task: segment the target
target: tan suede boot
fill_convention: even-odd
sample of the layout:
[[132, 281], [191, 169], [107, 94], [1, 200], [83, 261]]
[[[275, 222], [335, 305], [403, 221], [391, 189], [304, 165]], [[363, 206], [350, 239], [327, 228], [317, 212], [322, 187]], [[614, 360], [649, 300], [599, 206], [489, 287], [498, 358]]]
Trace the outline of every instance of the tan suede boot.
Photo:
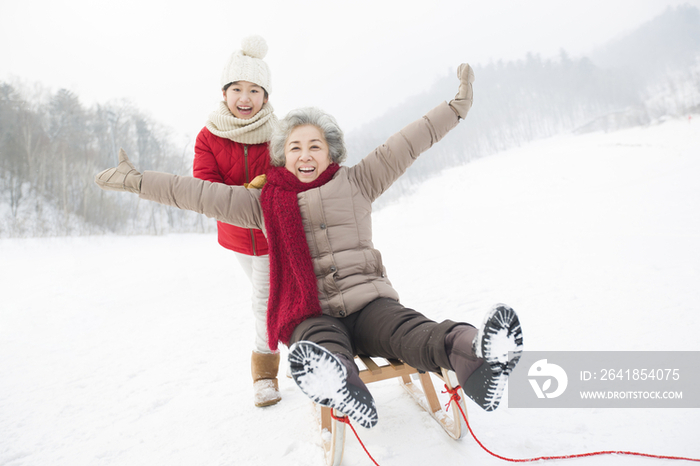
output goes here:
[[269, 406], [275, 404], [281, 400], [281, 395], [279, 391], [277, 376], [280, 359], [279, 353], [261, 353], [253, 351], [251, 361], [251, 371], [254, 384], [254, 401], [256, 406], [260, 407]]

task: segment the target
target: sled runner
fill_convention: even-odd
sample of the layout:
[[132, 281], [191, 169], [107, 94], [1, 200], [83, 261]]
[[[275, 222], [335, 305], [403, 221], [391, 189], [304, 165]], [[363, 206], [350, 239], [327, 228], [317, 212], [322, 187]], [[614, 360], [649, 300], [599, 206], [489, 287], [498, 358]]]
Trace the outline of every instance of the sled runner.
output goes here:
[[[360, 379], [367, 384], [392, 378], [398, 378], [401, 385], [416, 401], [427, 412], [438, 422], [448, 435], [454, 439], [459, 439], [467, 432], [466, 425], [454, 400], [450, 402], [451, 415], [441, 405], [429, 373], [421, 373], [416, 369], [400, 361], [394, 360], [385, 360], [387, 365], [379, 365], [372, 359], [366, 356], [355, 357], [367, 368], [360, 371]], [[321, 407], [321, 428], [322, 440], [328, 466], [339, 466], [342, 461], [345, 438], [345, 424], [333, 418], [330, 407]], [[451, 380], [446, 370], [442, 368], [442, 374], [433, 374], [441, 380], [452, 390], [457, 385], [456, 380]], [[466, 408], [463, 391], [459, 389], [460, 403], [463, 410], [466, 414]], [[333, 415], [338, 418], [344, 415], [334, 410]], [[416, 385], [419, 380], [420, 386]]]

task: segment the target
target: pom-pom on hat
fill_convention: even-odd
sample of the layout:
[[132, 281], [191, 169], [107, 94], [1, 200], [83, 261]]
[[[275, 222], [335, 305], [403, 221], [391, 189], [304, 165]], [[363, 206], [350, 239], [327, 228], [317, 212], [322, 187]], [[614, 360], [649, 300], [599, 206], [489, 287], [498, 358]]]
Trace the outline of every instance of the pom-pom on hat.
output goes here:
[[258, 35], [252, 35], [243, 39], [241, 45], [241, 49], [233, 53], [227, 62], [223, 70], [221, 78], [221, 84], [222, 90], [228, 83], [239, 81], [246, 81], [251, 82], [260, 86], [269, 94], [271, 93], [271, 86], [270, 71], [268, 66], [263, 60], [267, 53], [268, 47], [264, 38]]

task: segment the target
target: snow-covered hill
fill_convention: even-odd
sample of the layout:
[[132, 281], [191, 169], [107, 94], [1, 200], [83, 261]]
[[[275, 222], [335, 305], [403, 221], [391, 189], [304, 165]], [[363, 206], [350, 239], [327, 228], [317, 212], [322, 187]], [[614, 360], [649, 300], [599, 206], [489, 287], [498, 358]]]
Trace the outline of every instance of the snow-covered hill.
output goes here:
[[[234, 259], [216, 243], [215, 235], [173, 235], [161, 237], [97, 237], [0, 240], [0, 466], [260, 465], [323, 465], [316, 410], [289, 378], [281, 377], [282, 403], [264, 410], [253, 407], [249, 368], [252, 328], [248, 283]], [[697, 117], [643, 128], [546, 139], [456, 168], [422, 186], [416, 194], [375, 214], [375, 240], [403, 302], [436, 319], [450, 318], [478, 323], [491, 304], [504, 301], [520, 311], [527, 350], [700, 350], [697, 335], [700, 322], [700, 125]], [[484, 413], [468, 402], [471, 425], [483, 444], [501, 455], [518, 458], [609, 450], [629, 450], [662, 455], [700, 457], [697, 437], [700, 409], [513, 409], [504, 404], [494, 413]], [[381, 417], [375, 430], [357, 429], [379, 465], [442, 464], [500, 465], [469, 437], [454, 442], [392, 380], [371, 385]], [[672, 464], [668, 461], [611, 456], [574, 460], [578, 464]], [[347, 438], [344, 465], [372, 464], [354, 438]]]

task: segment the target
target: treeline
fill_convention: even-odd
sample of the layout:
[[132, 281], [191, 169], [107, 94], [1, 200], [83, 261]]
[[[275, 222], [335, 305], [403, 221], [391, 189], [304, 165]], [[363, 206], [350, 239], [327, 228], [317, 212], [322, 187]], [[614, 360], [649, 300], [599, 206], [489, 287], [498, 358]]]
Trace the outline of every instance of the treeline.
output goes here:
[[[441, 142], [419, 158], [405, 175], [381, 197], [378, 207], [408, 193], [418, 184], [445, 169], [464, 164], [471, 160], [521, 145], [532, 140], [569, 131], [607, 113], [634, 105], [639, 98], [624, 81], [615, 79], [614, 74], [598, 68], [587, 58], [572, 60], [562, 51], [560, 58], [544, 60], [537, 55], [529, 55], [524, 60], [505, 63], [501, 62], [474, 67], [476, 78], [474, 85], [474, 105], [465, 121], [447, 135]], [[443, 78], [425, 95], [393, 110], [381, 119], [363, 127], [347, 136], [354, 160], [348, 163], [353, 164], [404, 125], [419, 117], [443, 100], [448, 100], [455, 94], [457, 81], [455, 72]]]
[[[687, 112], [700, 112], [700, 14], [695, 7], [683, 6], [665, 12], [629, 35], [611, 43], [592, 53], [590, 58], [572, 58], [563, 50], [557, 58], [546, 59], [530, 54], [523, 60], [474, 66], [476, 76], [474, 106], [465, 122], [449, 133], [445, 139], [418, 160], [400, 180], [377, 201], [377, 208], [410, 192], [420, 183], [445, 169], [467, 163], [472, 159], [524, 144], [535, 139], [566, 132], [604, 131], [651, 123], [666, 115], [681, 115]], [[348, 135], [350, 154], [348, 164], [354, 164], [406, 124], [428, 111], [441, 101], [450, 99], [456, 91], [456, 71], [453, 70], [422, 95], [415, 97]]]
[[118, 149], [122, 146], [140, 169], [157, 170], [191, 175], [191, 154], [186, 156], [184, 147], [174, 147], [171, 134], [126, 101], [86, 108], [73, 93], [63, 89], [50, 93], [43, 89], [34, 89], [34, 98], [27, 98], [28, 91], [21, 91], [16, 86], [0, 82], [0, 224], [0, 237], [89, 234], [112, 232], [123, 234], [136, 233], [160, 233], [170, 231], [199, 231], [210, 228], [198, 215], [139, 201], [138, 197], [100, 191], [93, 182], [94, 175], [106, 167], [116, 166]]

